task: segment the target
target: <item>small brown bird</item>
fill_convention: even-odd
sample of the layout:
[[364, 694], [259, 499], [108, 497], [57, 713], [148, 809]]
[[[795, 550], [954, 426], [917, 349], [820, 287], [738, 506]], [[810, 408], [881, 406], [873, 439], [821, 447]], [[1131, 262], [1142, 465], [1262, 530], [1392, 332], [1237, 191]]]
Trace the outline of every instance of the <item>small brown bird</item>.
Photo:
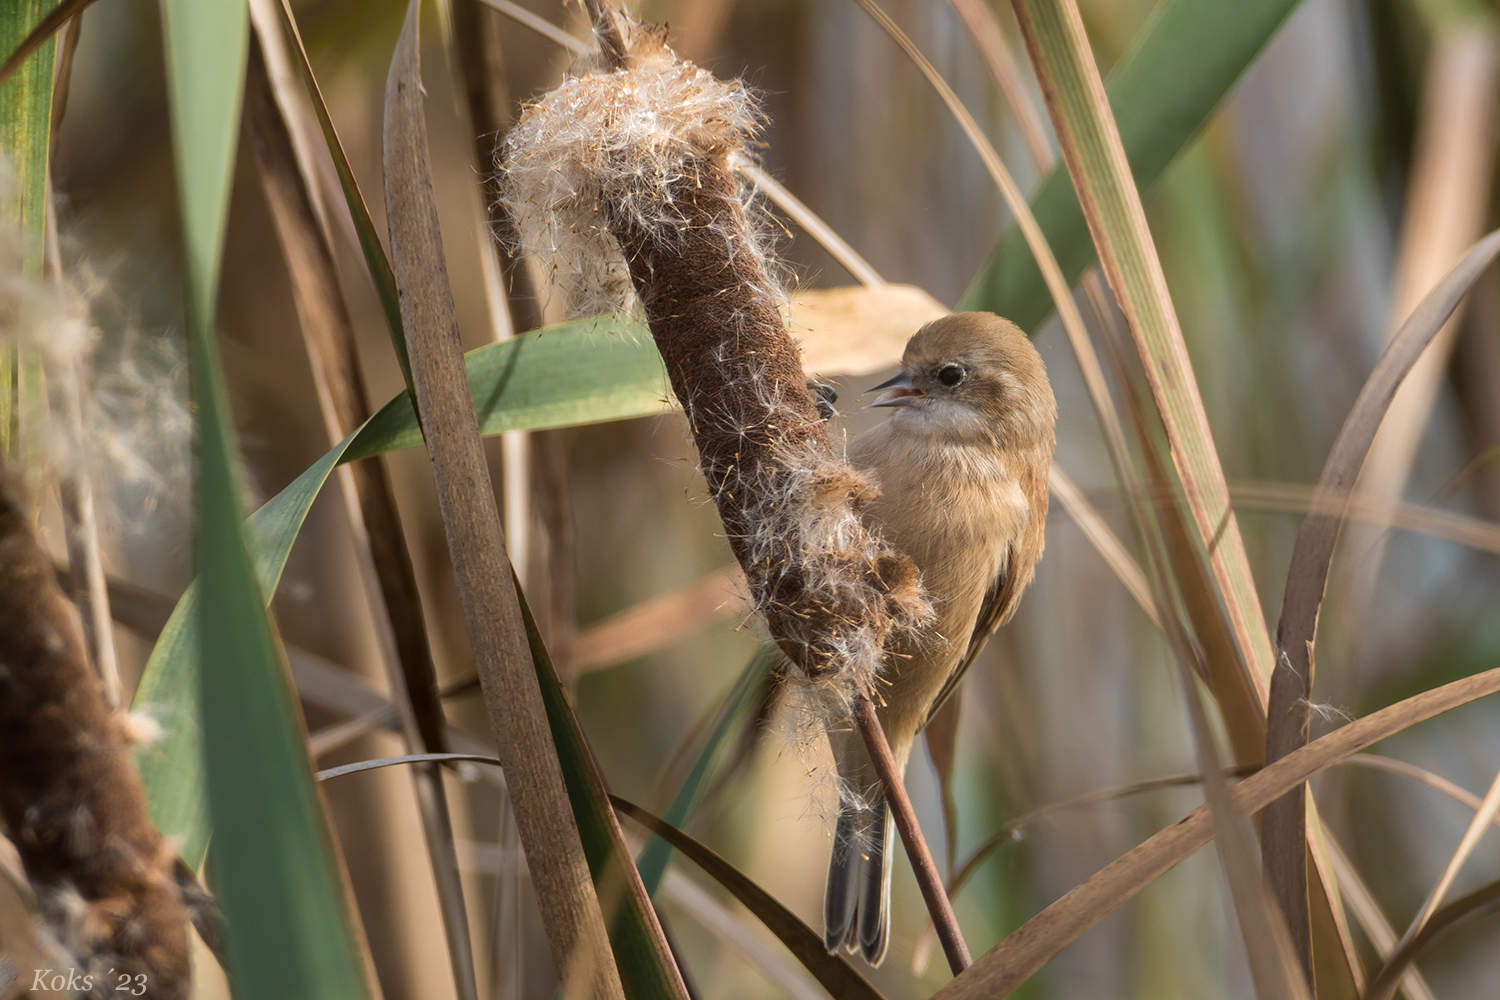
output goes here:
[[[850, 447], [850, 462], [877, 474], [883, 494], [866, 509], [865, 518], [917, 565], [938, 617], [930, 628], [889, 650], [878, 695], [885, 703], [877, 710], [900, 772], [904, 772], [915, 737], [955, 688], [991, 633], [1013, 615], [1043, 550], [1049, 469], [1055, 446], [1056, 403], [1040, 356], [1018, 326], [990, 313], [958, 313], [928, 323], [907, 343], [900, 375], [874, 388], [886, 391], [871, 406], [897, 408], [888, 420], [858, 436]], [[831, 952], [843, 946], [878, 966], [888, 947], [893, 822], [859, 732], [850, 724], [830, 727], [829, 736], [840, 780], [840, 804], [825, 896], [825, 943]]]

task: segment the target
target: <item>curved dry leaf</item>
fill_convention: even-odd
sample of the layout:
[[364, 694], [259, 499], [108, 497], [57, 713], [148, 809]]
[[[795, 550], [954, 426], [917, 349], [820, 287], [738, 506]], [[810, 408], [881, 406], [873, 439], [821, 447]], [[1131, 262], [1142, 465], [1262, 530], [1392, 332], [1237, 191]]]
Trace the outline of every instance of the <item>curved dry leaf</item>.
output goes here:
[[792, 297], [789, 332], [802, 348], [804, 369], [810, 373], [865, 375], [898, 365], [908, 339], [923, 325], [950, 312], [923, 289], [908, 285], [884, 285], [873, 287], [853, 286], [797, 292]]
[[[1333, 553], [1348, 508], [1348, 497], [1386, 412], [1400, 385], [1475, 281], [1500, 252], [1500, 230], [1479, 241], [1419, 305], [1394, 337], [1358, 396], [1331, 449], [1294, 547], [1276, 636], [1277, 660], [1272, 679], [1265, 760], [1275, 762], [1308, 741], [1314, 666], [1312, 651]], [[1294, 929], [1307, 926], [1305, 796], [1291, 793], [1267, 809], [1262, 819], [1263, 869]], [[1343, 498], [1330, 505], [1329, 498]]]

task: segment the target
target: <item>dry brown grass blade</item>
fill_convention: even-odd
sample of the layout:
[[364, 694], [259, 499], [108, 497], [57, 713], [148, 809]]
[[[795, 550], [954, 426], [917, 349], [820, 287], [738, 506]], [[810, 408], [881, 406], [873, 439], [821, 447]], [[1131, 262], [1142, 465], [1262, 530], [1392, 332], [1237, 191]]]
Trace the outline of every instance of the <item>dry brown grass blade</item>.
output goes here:
[[867, 695], [860, 691], [855, 697], [852, 715], [865, 741], [871, 760], [880, 779], [894, 823], [901, 837], [938, 937], [954, 976], [959, 975], [973, 963], [941, 876], [927, 846], [910, 800], [873, 704]]
[[[285, 109], [298, 95], [285, 93], [278, 102], [262, 53], [263, 44], [285, 44], [274, 19], [270, 31], [258, 34], [248, 64], [245, 103], [249, 137], [283, 254], [330, 444], [338, 442], [368, 419], [371, 409], [359, 369], [352, 323], [338, 281], [332, 250], [309, 193], [315, 182], [310, 166], [299, 163]], [[446, 752], [443, 713], [412, 561], [402, 532], [389, 473], [383, 459], [343, 465], [337, 473], [383, 663], [408, 745], [416, 752]], [[456, 987], [460, 1000], [477, 1000], [478, 989], [467, 914], [441, 766], [428, 763], [411, 769]]]
[[[1402, 760], [1373, 754], [1361, 754], [1350, 758], [1343, 763], [1350, 766], [1364, 767], [1411, 778], [1458, 801], [1472, 811], [1477, 811], [1482, 803], [1481, 798], [1446, 778]], [[1495, 826], [1500, 827], [1500, 815], [1491, 820]]]
[[[1500, 82], [1500, 32], [1492, 15], [1464, 12], [1436, 31], [1426, 61], [1426, 78], [1403, 215], [1400, 243], [1394, 272], [1389, 337], [1481, 233], [1490, 199], [1495, 155], [1495, 105]], [[1409, 374], [1390, 405], [1356, 485], [1356, 492], [1369, 501], [1391, 505], [1401, 500], [1420, 444], [1447, 374], [1461, 319], [1456, 312]], [[1340, 619], [1350, 653], [1357, 653], [1375, 593], [1388, 535], [1352, 525], [1341, 549], [1346, 555], [1334, 591], [1346, 595], [1346, 608]]]
[[567, 996], [624, 997], [549, 728], [524, 629], [469, 389], [447, 275], [432, 188], [421, 84], [418, 40], [419, 0], [411, 0], [387, 82], [383, 160], [393, 266], [398, 279], [402, 316], [408, 339], [415, 392], [469, 634], [549, 941]]
[[[1499, 230], [1477, 243], [1417, 308], [1392, 341], [1359, 394], [1325, 462], [1310, 513], [1302, 523], [1293, 551], [1277, 633], [1278, 662], [1272, 679], [1265, 761], [1270, 764], [1308, 742], [1314, 673], [1313, 644], [1332, 557], [1343, 522], [1342, 510], [1325, 513], [1323, 497], [1346, 495], [1358, 475], [1383, 416], [1403, 380], [1473, 283], [1500, 252]], [[1310, 962], [1307, 901], [1305, 797], [1299, 788], [1268, 809], [1262, 819], [1263, 871], [1301, 947], [1305, 963]]]
[[[935, 1000], [990, 1000], [1008, 995], [1071, 943], [1146, 886], [1206, 845], [1213, 837], [1213, 827], [1206, 808], [1201, 807], [1123, 855], [1042, 911], [976, 961], [970, 970], [935, 994]], [[1295, 751], [1241, 782], [1230, 793], [1232, 816], [1237, 820], [1249, 817], [1311, 777], [1375, 743], [1420, 722], [1500, 691], [1500, 669], [1493, 669], [1419, 694], [1351, 723]]]

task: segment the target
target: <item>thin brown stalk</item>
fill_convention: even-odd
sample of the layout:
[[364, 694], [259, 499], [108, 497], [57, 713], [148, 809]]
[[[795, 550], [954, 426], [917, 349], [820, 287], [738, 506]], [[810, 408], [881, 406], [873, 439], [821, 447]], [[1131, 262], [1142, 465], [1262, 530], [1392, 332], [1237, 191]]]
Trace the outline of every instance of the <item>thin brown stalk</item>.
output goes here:
[[81, 35], [81, 17], [73, 15], [62, 28], [54, 59], [54, 80], [49, 135], [49, 162], [55, 159], [55, 153], [61, 124], [65, 116], [71, 87], [71, 73]]
[[889, 805], [952, 972], [956, 977], [973, 963], [938, 869], [927, 846], [900, 774], [873, 704], [867, 695], [860, 693], [855, 698], [853, 714], [880, 779], [885, 798]]
[[4, 84], [25, 61], [33, 53], [70, 20], [82, 13], [95, 0], [60, 0], [57, 6], [53, 8], [6, 58], [0, 66], [0, 85]]
[[678, 590], [644, 601], [580, 631], [575, 641], [573, 667], [576, 674], [586, 673], [646, 655], [698, 630], [715, 620], [731, 616], [742, 608], [739, 599], [745, 593], [743, 572], [735, 565], [711, 573]]
[[419, 1], [412, 0], [393, 59], [387, 86], [384, 146], [385, 186], [393, 264], [401, 293], [401, 311], [412, 363], [413, 383], [471, 643], [553, 955], [567, 996], [624, 997], [567, 794], [530, 654], [469, 388], [447, 275], [432, 188], [421, 87], [418, 39]]
[[[309, 196], [311, 172], [299, 163], [283, 107], [297, 99], [289, 93], [278, 103], [261, 51], [262, 40], [284, 41], [274, 21], [269, 31], [259, 33], [252, 47], [246, 84], [246, 112], [252, 146], [290, 279], [329, 443], [337, 443], [368, 419], [371, 409], [359, 368], [353, 326], [338, 281], [331, 247]], [[402, 532], [387, 465], [377, 459], [341, 466], [337, 472], [381, 655], [407, 741], [413, 752], [445, 752], [442, 708], [413, 565]], [[411, 769], [459, 997], [472, 1000], [478, 996], [467, 914], [440, 764], [423, 764]]]
[[1500, 524], [1466, 515], [1411, 503], [1390, 504], [1370, 500], [1360, 493], [1319, 497], [1314, 487], [1299, 484], [1268, 482], [1242, 482], [1231, 484], [1231, 494], [1238, 507], [1304, 513], [1329, 513], [1347, 502], [1347, 515], [1350, 519], [1399, 528], [1446, 540], [1480, 551], [1500, 555]]

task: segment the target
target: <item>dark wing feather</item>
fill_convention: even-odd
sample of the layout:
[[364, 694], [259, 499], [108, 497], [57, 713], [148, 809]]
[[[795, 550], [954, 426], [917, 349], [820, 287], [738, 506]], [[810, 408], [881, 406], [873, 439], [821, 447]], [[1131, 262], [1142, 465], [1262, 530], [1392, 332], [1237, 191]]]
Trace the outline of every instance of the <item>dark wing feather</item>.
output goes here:
[[1042, 554], [1048, 499], [1044, 477], [1040, 489], [1031, 491], [1031, 495], [1040, 499], [1033, 502], [1030, 523], [1022, 538], [1008, 548], [999, 573], [991, 585], [981, 606], [966, 650], [934, 700], [923, 723], [924, 729], [953, 693], [992, 635], [1014, 615], [1022, 594], [1031, 581], [1036, 563]]

